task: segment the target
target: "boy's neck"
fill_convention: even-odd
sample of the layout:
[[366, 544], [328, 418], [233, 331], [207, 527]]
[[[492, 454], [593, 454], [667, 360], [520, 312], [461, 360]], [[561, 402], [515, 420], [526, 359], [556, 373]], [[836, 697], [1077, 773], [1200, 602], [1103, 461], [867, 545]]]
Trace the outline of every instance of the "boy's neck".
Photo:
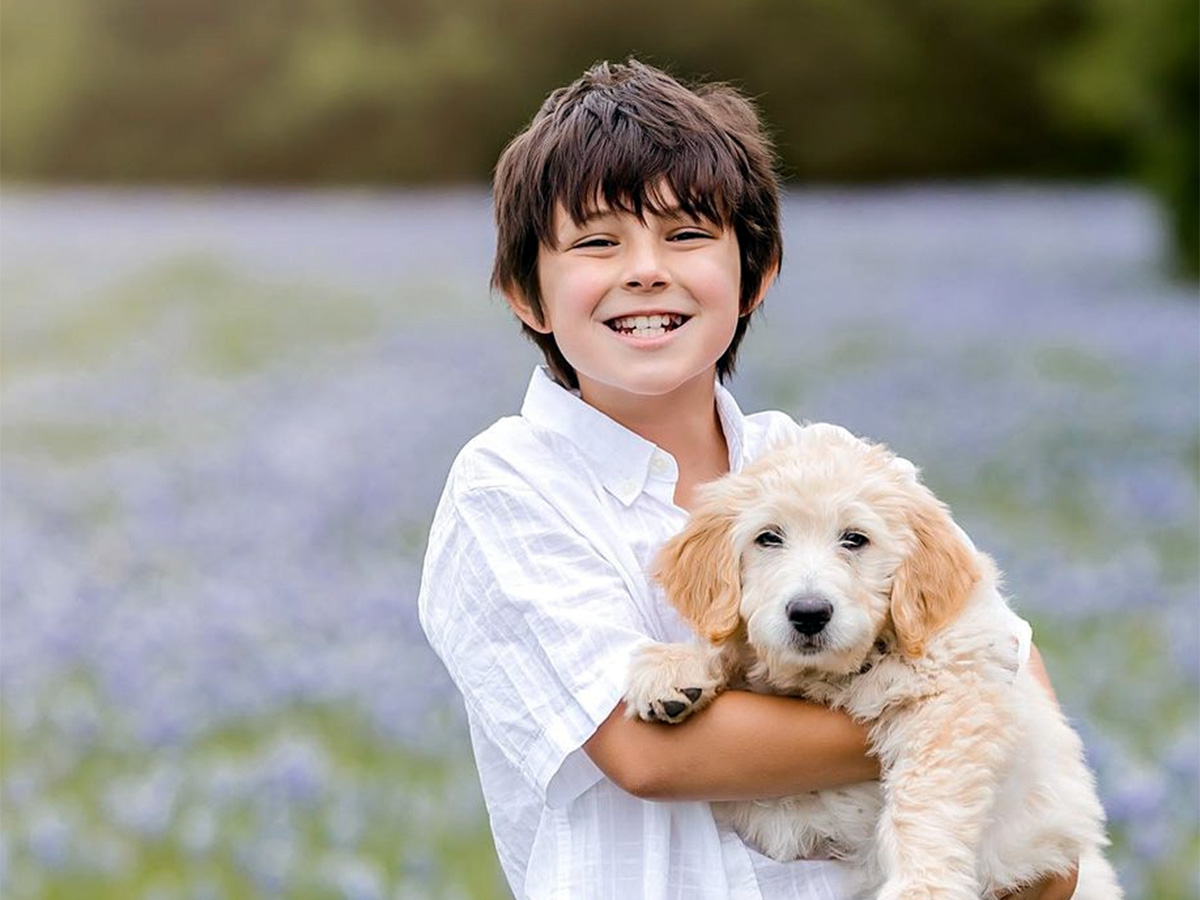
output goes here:
[[690, 380], [669, 394], [657, 396], [633, 395], [613, 390], [581, 379], [581, 396], [585, 401], [625, 427], [671, 454], [679, 468], [677, 502], [686, 508], [693, 488], [698, 484], [726, 474], [728, 470], [728, 450], [716, 405], [714, 372]]

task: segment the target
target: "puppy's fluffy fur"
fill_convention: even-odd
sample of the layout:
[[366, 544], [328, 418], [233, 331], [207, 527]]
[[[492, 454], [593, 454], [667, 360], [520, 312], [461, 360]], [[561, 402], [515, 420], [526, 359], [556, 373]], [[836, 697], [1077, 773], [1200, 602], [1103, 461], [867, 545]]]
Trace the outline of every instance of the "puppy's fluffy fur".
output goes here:
[[707, 641], [689, 645], [652, 645], [633, 662], [626, 700], [629, 714], [666, 722], [682, 721], [727, 686], [803, 697], [842, 709], [869, 726], [871, 743], [883, 771], [881, 782], [775, 800], [717, 804], [720, 814], [764, 853], [779, 860], [819, 857], [846, 860], [859, 897], [974, 900], [998, 896], [1079, 861], [1078, 900], [1111, 900], [1122, 895], [1105, 856], [1104, 816], [1078, 738], [1026, 666], [1018, 671], [1012, 616], [1000, 595], [995, 565], [973, 547], [907, 462], [834, 426], [813, 425], [745, 470], [710, 485], [684, 531], [663, 547], [658, 574], [671, 602]]

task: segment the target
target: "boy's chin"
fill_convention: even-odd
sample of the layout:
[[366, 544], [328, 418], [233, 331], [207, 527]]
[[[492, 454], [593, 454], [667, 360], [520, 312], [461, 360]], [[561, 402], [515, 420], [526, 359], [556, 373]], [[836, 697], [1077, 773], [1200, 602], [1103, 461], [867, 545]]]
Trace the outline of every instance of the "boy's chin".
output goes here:
[[646, 371], [642, 372], [632, 371], [622, 373], [620, 377], [591, 377], [577, 372], [582, 397], [587, 401], [622, 398], [635, 401], [639, 398], [647, 400], [660, 399], [700, 385], [711, 386], [716, 380], [716, 365], [696, 373], [664, 372]]

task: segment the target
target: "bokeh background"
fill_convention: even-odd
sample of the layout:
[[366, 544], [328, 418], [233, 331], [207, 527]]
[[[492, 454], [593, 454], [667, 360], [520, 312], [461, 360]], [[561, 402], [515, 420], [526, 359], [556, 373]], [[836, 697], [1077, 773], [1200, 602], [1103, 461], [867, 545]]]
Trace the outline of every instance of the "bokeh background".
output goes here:
[[918, 464], [976, 541], [1000, 560], [1017, 608], [1031, 621], [1065, 709], [1084, 737], [1111, 820], [1114, 856], [1131, 899], [1200, 897], [1200, 305], [1197, 301], [1197, 7], [1193, 0], [918, 0], [577, 3], [467, 0], [6, 0], [0, 11], [0, 229], [2, 469], [0, 487], [0, 894], [7, 898], [126, 900], [503, 898], [458, 699], [416, 625], [415, 599], [426, 528], [454, 453], [472, 435], [517, 407], [536, 356], [486, 285], [493, 237], [486, 184], [495, 156], [549, 92], [598, 59], [637, 55], [685, 77], [730, 80], [755, 97], [773, 127], [787, 177], [784, 273], [747, 341], [733, 386], [745, 409], [775, 407], [885, 440]]

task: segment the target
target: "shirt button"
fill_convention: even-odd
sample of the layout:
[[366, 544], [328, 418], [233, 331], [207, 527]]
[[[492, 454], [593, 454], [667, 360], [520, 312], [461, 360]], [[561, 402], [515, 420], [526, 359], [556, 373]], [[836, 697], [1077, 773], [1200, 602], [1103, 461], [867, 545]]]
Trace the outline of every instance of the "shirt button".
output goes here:
[[670, 470], [670, 465], [666, 459], [661, 456], [656, 454], [651, 461], [651, 470], [656, 474], [661, 475], [666, 473]]

